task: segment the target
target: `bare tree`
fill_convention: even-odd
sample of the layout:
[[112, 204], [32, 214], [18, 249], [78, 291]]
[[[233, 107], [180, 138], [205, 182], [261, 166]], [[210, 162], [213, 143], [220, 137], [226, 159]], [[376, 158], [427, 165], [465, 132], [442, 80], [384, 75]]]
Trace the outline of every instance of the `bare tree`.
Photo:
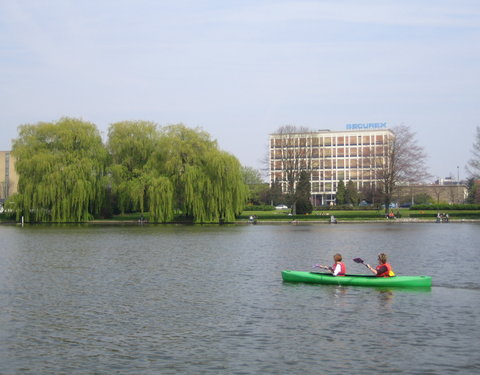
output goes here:
[[425, 162], [426, 158], [423, 148], [416, 143], [415, 135], [407, 125], [399, 125], [392, 129], [395, 136], [390, 139], [385, 146], [384, 158], [380, 161], [381, 167], [378, 171], [378, 176], [383, 192], [385, 207], [385, 212], [388, 212], [391, 201], [392, 202], [397, 186], [401, 183], [418, 183], [423, 181], [430, 176], [426, 170]]
[[438, 204], [440, 203], [440, 199], [442, 191], [442, 186], [440, 185], [432, 185], [432, 187], [431, 189], [435, 195], [436, 199], [436, 203]]
[[472, 148], [473, 157], [469, 160], [467, 168], [466, 168], [472, 177], [479, 178], [480, 178], [480, 127], [478, 126], [477, 125], [476, 132], [476, 138]]
[[[281, 183], [284, 191], [287, 195], [289, 202], [292, 206], [292, 213], [296, 214], [296, 187], [302, 171], [311, 172], [311, 149], [308, 135], [301, 136], [302, 133], [309, 133], [312, 131], [307, 128], [290, 125], [283, 125], [273, 134], [277, 137], [272, 138], [274, 145], [270, 147], [270, 167], [272, 171], [281, 170]], [[271, 183], [279, 180], [274, 176], [270, 176]]]

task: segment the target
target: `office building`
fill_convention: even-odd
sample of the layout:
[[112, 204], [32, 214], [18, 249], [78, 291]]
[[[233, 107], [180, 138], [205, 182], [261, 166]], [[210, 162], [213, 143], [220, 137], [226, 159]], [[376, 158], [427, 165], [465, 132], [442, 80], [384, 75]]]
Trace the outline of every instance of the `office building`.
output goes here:
[[383, 168], [388, 147], [394, 136], [393, 131], [382, 129], [360, 129], [341, 131], [320, 130], [312, 132], [296, 133], [275, 133], [270, 135], [269, 144], [269, 168], [270, 184], [277, 182], [281, 184], [283, 192], [287, 191], [289, 176], [295, 171], [306, 170], [310, 175], [312, 203], [316, 206], [334, 204], [338, 181], [343, 180], [346, 185], [349, 180], [354, 182], [358, 190], [365, 188], [375, 188], [379, 181], [379, 170]]

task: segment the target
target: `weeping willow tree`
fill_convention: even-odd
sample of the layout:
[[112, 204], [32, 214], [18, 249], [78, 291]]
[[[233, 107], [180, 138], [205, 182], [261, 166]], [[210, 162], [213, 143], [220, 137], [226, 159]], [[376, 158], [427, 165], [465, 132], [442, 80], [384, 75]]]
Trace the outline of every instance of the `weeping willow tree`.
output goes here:
[[63, 118], [56, 122], [50, 123], [41, 122], [33, 125], [27, 124], [19, 127], [19, 137], [13, 141], [12, 152], [16, 160], [16, 169], [19, 176], [18, 192], [12, 199], [16, 210], [17, 220], [22, 216], [28, 221], [39, 222], [79, 222], [88, 220], [99, 211], [103, 202], [106, 181], [105, 176], [107, 154], [98, 131], [94, 124], [71, 118]]
[[174, 195], [173, 204], [187, 217], [191, 218], [195, 222], [232, 222], [242, 211], [247, 197], [247, 188], [243, 181], [242, 167], [235, 157], [218, 149], [217, 143], [211, 139], [207, 133], [198, 129], [190, 129], [181, 124], [163, 127], [158, 149], [152, 161], [152, 168], [171, 181]]
[[12, 152], [16, 159], [16, 168], [19, 175], [18, 193], [13, 200], [18, 218], [23, 215], [27, 221], [72, 222], [87, 221], [99, 212], [106, 196], [113, 197], [120, 211], [150, 211], [150, 221], [165, 222], [173, 220], [175, 214], [181, 213], [195, 222], [230, 222], [242, 211], [246, 200], [247, 190], [243, 181], [242, 168], [236, 157], [218, 149], [217, 143], [204, 131], [188, 128], [183, 125], [172, 125], [159, 130], [155, 123], [140, 121], [129, 121], [112, 124], [109, 129], [107, 148], [103, 145], [98, 131], [94, 125], [77, 119], [63, 118], [55, 123], [40, 123], [33, 125], [24, 125], [19, 128], [19, 137], [14, 142]]
[[[112, 124], [109, 128], [107, 147], [111, 157], [111, 182], [112, 194], [116, 197], [118, 208], [123, 214], [127, 211], [140, 210], [143, 214], [148, 204], [148, 195], [153, 193], [152, 186], [160, 186], [162, 183], [156, 180], [151, 172], [146, 166], [158, 146], [158, 142], [159, 134], [157, 130], [157, 125], [151, 122], [139, 121], [125, 121]], [[166, 200], [156, 196], [154, 201], [164, 201]], [[160, 188], [159, 191], [170, 191], [168, 189]], [[167, 201], [172, 198], [166, 198]]]
[[243, 210], [246, 194], [246, 188], [243, 182], [241, 165], [235, 157], [218, 149], [217, 143], [211, 140], [207, 133], [198, 129], [190, 129], [182, 125], [172, 125], [158, 130], [154, 123], [130, 121], [112, 124], [109, 130], [107, 147], [112, 158], [111, 172], [112, 190], [118, 202], [118, 207], [121, 212], [132, 210], [149, 211], [151, 222], [170, 222], [178, 212], [196, 222], [230, 222]]

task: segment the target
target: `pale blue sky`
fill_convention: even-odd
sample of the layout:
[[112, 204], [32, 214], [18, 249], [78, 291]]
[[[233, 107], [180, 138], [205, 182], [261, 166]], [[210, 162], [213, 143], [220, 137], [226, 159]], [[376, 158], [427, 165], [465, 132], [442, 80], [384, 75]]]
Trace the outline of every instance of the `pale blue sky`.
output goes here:
[[181, 122], [191, 127], [200, 127], [211, 134], [221, 148], [237, 156], [243, 165], [261, 169], [269, 134], [282, 125], [289, 124], [318, 129], [344, 130], [347, 123], [387, 122], [389, 127], [402, 123], [410, 126], [427, 153], [430, 172], [435, 177], [456, 176], [460, 165], [460, 179], [465, 177], [464, 167], [470, 157], [475, 128], [480, 125], [480, 2], [476, 0], [437, 1], [415, 0], [250, 1], [58, 0], [0, 0], [0, 150], [8, 150], [20, 124], [59, 120], [62, 116], [78, 117], [96, 124], [105, 135], [110, 123], [123, 120], [148, 120], [163, 125]]

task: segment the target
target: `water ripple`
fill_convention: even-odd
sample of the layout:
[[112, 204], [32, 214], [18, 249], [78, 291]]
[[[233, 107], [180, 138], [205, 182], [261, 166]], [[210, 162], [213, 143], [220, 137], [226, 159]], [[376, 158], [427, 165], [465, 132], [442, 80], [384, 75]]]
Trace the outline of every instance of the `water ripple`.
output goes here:
[[[23, 228], [0, 227], [0, 374], [6, 374], [280, 374], [354, 373], [359, 375], [379, 373], [438, 374], [478, 372], [480, 360], [474, 345], [480, 335], [476, 312], [479, 308], [476, 245], [480, 242], [478, 227], [452, 226], [438, 231], [438, 226], [411, 227], [407, 225], [387, 233], [381, 225], [309, 226], [299, 231], [291, 226], [193, 227], [169, 226], [117, 227], [72, 226]], [[281, 283], [279, 270], [288, 268], [307, 269], [313, 263], [328, 261], [339, 248], [347, 260], [359, 255], [359, 249], [373, 249], [361, 256], [372, 259], [378, 242], [390, 248], [396, 270], [420, 273], [425, 262], [431, 265], [434, 286], [428, 292]], [[467, 271], [461, 281], [453, 282], [444, 262], [434, 263], [432, 259], [448, 260], [454, 245], [462, 248], [468, 262], [457, 259], [455, 266]], [[436, 245], [433, 250], [429, 245], [434, 237]], [[353, 271], [357, 265], [347, 264]]]

